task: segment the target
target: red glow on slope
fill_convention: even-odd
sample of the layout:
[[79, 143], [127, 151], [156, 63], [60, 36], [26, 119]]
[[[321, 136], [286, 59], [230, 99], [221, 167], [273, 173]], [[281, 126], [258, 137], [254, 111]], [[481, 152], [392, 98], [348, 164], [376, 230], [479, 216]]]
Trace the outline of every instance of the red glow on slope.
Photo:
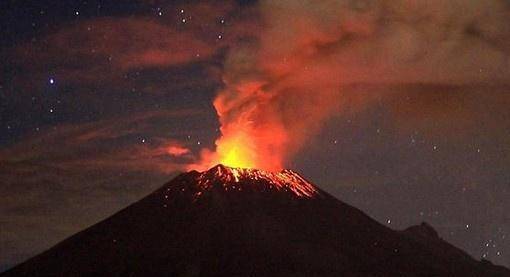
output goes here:
[[271, 172], [257, 169], [235, 168], [222, 165], [217, 165], [201, 173], [197, 178], [198, 185], [200, 190], [195, 193], [195, 198], [200, 197], [205, 192], [220, 184], [222, 190], [229, 191], [241, 191], [245, 190], [260, 191], [278, 191], [291, 193], [297, 197], [302, 198], [311, 198], [320, 195], [320, 192], [310, 183], [298, 174], [290, 170], [282, 170], [278, 172]]

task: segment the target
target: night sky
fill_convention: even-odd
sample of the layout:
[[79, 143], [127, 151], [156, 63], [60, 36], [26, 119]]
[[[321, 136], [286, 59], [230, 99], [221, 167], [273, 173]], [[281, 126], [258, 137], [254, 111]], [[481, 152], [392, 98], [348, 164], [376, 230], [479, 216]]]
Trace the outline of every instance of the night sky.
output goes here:
[[[0, 271], [17, 264], [140, 199], [198, 161], [204, 148], [213, 150], [221, 131], [213, 101], [219, 93], [242, 102], [227, 112], [231, 120], [253, 102], [264, 108], [254, 114], [264, 116], [254, 130], [261, 130], [276, 121], [289, 138], [285, 146], [284, 167], [294, 169], [325, 190], [393, 229], [402, 229], [426, 220], [442, 237], [475, 257], [510, 267], [510, 25], [510, 2], [506, 0], [485, 1], [481, 0], [404, 0], [272, 1], [23, 1], [5, 0], [0, 5]], [[261, 103], [258, 98], [238, 99], [236, 87], [260, 82], [273, 100]]]

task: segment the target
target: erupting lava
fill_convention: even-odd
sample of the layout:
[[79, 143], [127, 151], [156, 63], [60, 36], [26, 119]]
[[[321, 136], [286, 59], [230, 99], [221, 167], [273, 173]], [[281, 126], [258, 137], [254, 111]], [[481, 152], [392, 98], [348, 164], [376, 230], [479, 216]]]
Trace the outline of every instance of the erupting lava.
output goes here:
[[200, 162], [188, 168], [201, 171], [206, 170], [217, 164], [222, 164], [235, 168], [255, 168], [267, 171], [277, 172], [283, 169], [283, 161], [288, 152], [288, 135], [280, 120], [270, 115], [275, 114], [269, 103], [273, 97], [270, 93], [263, 91], [258, 83], [250, 83], [229, 88], [233, 91], [222, 91], [214, 101], [214, 106], [218, 114], [221, 126], [221, 137], [216, 140], [216, 149], [214, 153], [206, 149], [202, 150]]
[[300, 198], [314, 198], [322, 194], [310, 183], [294, 171], [290, 170], [282, 170], [278, 172], [272, 172], [255, 169], [239, 168], [235, 168], [219, 164], [206, 171], [201, 172], [196, 178], [199, 190], [195, 194], [195, 198], [198, 198], [206, 192], [215, 187], [227, 191], [240, 191], [244, 190], [251, 191], [277, 191], [290, 193]]
[[253, 168], [257, 165], [255, 150], [252, 146], [252, 141], [244, 132], [240, 131], [234, 135], [222, 137], [217, 142], [217, 154], [218, 158], [217, 162], [224, 164], [228, 166], [242, 168]]
[[216, 151], [212, 152], [207, 149], [203, 149], [201, 155], [201, 161], [197, 164], [191, 165], [189, 169], [204, 171], [216, 164], [222, 164], [234, 168], [261, 168], [271, 170], [277, 170], [280, 168], [274, 166], [270, 168], [263, 166], [264, 162], [259, 159], [256, 149], [253, 145], [253, 140], [243, 132], [239, 131], [231, 135], [224, 135], [216, 141]]

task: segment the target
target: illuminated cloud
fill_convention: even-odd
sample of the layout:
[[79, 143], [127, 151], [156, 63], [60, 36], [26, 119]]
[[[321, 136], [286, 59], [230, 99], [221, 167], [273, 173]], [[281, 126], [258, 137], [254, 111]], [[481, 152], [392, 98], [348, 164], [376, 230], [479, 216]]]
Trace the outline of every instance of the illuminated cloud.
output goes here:
[[[205, 168], [220, 161], [234, 161], [231, 165], [244, 165], [276, 170], [282, 167], [321, 127], [325, 120], [353, 107], [344, 107], [350, 101], [349, 86], [361, 85], [376, 93], [363, 99], [358, 99], [358, 105], [363, 106], [380, 96], [381, 87], [411, 84], [458, 86], [488, 85], [499, 86], [510, 85], [509, 47], [504, 42], [510, 39], [510, 20], [506, 15], [510, 9], [505, 1], [488, 2], [476, 1], [326, 1], [320, 2], [304, 0], [300, 1], [260, 1], [254, 8], [261, 17], [261, 28], [252, 38], [232, 45], [226, 57], [224, 75], [225, 88], [219, 93], [215, 103], [224, 136], [217, 141], [217, 154], [204, 154]], [[239, 156], [249, 156], [248, 162]]]
[[[184, 142], [177, 140], [184, 135], [176, 132], [168, 134], [174, 136], [162, 137], [153, 126], [164, 121], [169, 121], [181, 118], [197, 116], [197, 112], [186, 110], [180, 111], [156, 112], [141, 113], [127, 117], [119, 117], [79, 124], [61, 125], [41, 132], [6, 148], [0, 149], [0, 163], [5, 165], [16, 164], [26, 164], [28, 169], [31, 165], [43, 165], [61, 170], [69, 170], [84, 173], [91, 171], [107, 171], [171, 173], [183, 170], [191, 157], [183, 157], [185, 160], [176, 160], [172, 158], [186, 154]], [[180, 151], [178, 156], [174, 151]]]

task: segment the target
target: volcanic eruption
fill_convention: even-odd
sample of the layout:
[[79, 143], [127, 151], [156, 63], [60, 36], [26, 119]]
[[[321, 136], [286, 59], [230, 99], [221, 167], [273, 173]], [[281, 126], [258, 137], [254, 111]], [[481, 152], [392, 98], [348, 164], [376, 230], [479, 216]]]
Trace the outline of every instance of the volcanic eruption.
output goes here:
[[312, 184], [294, 171], [284, 170], [275, 172], [217, 165], [203, 172], [191, 171], [180, 175], [151, 194], [103, 221], [74, 235], [41, 254], [6, 272], [0, 276], [510, 276], [510, 271], [485, 261], [479, 262], [446, 242], [426, 223], [401, 231], [394, 231], [376, 222], [359, 210], [336, 199]]

